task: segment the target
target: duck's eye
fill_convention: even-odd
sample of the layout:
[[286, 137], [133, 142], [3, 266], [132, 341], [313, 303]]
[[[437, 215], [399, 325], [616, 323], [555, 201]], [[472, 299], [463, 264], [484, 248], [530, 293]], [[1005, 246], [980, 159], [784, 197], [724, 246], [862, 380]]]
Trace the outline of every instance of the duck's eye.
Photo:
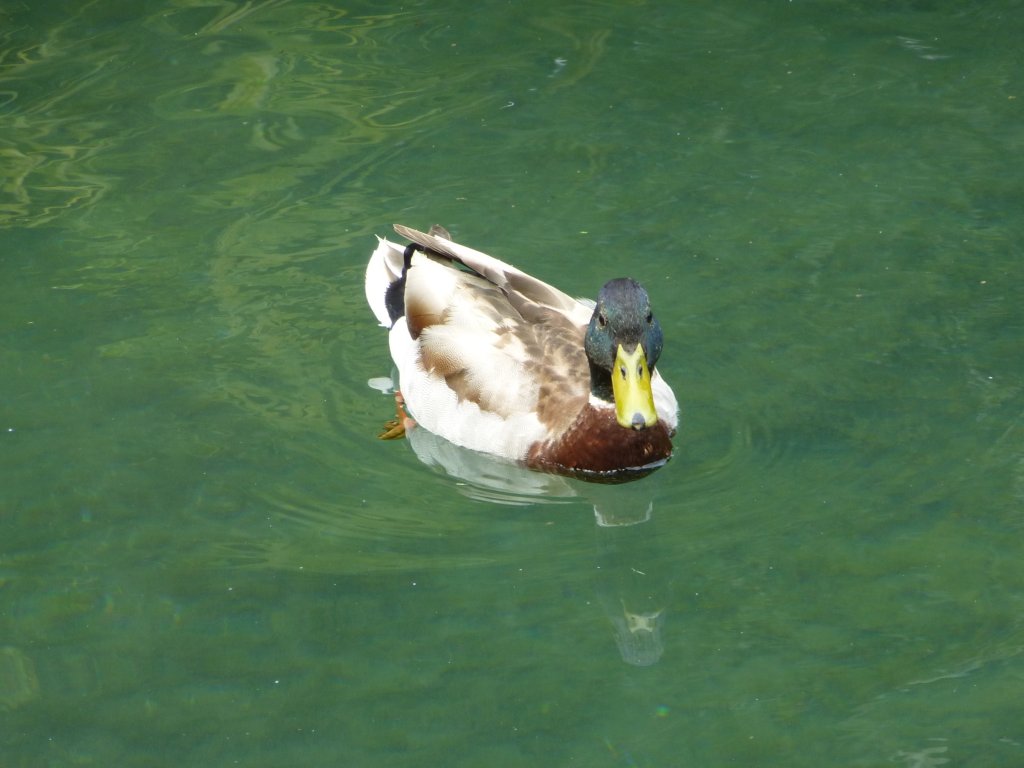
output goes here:
[[607, 320], [604, 313], [598, 313], [597, 320], [599, 327], [604, 328], [607, 324]]
[[653, 320], [653, 314], [650, 310], [648, 312], [645, 319], [647, 324], [651, 324]]

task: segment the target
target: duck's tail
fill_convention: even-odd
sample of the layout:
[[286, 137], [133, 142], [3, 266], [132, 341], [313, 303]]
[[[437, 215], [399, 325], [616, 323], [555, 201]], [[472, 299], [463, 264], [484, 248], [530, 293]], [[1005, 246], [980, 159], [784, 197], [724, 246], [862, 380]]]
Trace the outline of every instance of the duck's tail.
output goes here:
[[404, 262], [404, 247], [382, 238], [378, 238], [379, 243], [368, 264], [365, 277], [365, 295], [369, 305], [381, 326], [391, 328], [398, 316], [392, 316], [395, 310], [393, 299], [396, 293], [395, 285], [402, 281]]

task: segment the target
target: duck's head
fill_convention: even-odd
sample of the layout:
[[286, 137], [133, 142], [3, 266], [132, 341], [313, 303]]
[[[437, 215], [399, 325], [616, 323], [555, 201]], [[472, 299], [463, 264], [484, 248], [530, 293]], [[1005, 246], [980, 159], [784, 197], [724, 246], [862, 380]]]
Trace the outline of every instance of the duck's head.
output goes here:
[[653, 426], [658, 421], [650, 380], [663, 347], [663, 337], [659, 323], [653, 315], [648, 294], [640, 284], [629, 278], [617, 278], [606, 283], [601, 290], [585, 336], [584, 346], [591, 367], [591, 392], [594, 397], [614, 404], [618, 423], [623, 427], [638, 430]]

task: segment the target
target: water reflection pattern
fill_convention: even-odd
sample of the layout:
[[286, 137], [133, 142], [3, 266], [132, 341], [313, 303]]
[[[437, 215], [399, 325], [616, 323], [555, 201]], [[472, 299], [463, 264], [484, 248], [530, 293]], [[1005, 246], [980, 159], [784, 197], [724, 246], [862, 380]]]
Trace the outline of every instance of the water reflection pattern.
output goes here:
[[[0, 710], [0, 755], [14, 765], [130, 765], [160, 757], [173, 764], [461, 766], [814, 765], [1021, 764], [1024, 439], [1020, 277], [1021, 15], [1007, 4], [976, 3], [486, 2], [468, 16], [450, 2], [409, 3], [382, 14], [379, 2], [7, 2], [0, 9], [0, 262], [5, 288], [0, 368]], [[515, 254], [556, 254], [549, 268], [580, 294], [596, 288], [620, 250], [639, 254], [651, 292], [685, 297], [667, 334], [689, 350], [670, 370], [693, 410], [677, 460], [642, 485], [652, 494], [651, 520], [636, 526], [603, 526], [585, 497], [551, 490], [504, 505], [517, 486], [483, 489], [422, 464], [413, 448], [383, 451], [372, 439], [386, 404], [364, 388], [381, 371], [359, 350], [368, 324], [360, 288], [366, 241], [396, 220], [440, 220]], [[665, 618], [656, 665], [624, 664], [615, 637], [659, 620]], [[623, 654], [637, 662], [658, 654], [653, 641]]]

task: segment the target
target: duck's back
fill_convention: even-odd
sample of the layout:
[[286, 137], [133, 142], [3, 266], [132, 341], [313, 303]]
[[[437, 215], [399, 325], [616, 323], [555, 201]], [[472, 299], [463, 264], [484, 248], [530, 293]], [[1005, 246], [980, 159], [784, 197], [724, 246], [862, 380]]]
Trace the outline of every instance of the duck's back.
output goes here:
[[[388, 241], [382, 241], [367, 271], [367, 298], [382, 324], [391, 326], [391, 352], [399, 372], [401, 391], [411, 415], [424, 427], [459, 445], [519, 460], [525, 459], [531, 446], [563, 432], [588, 402], [589, 372], [582, 341], [590, 309], [553, 288], [493, 258], [460, 246], [462, 254], [439, 253], [438, 246], [452, 251], [455, 244], [416, 232], [417, 240], [427, 240], [428, 253], [410, 253]], [[392, 319], [379, 295], [401, 278], [403, 316]], [[454, 261], [488, 275], [455, 267]]]

